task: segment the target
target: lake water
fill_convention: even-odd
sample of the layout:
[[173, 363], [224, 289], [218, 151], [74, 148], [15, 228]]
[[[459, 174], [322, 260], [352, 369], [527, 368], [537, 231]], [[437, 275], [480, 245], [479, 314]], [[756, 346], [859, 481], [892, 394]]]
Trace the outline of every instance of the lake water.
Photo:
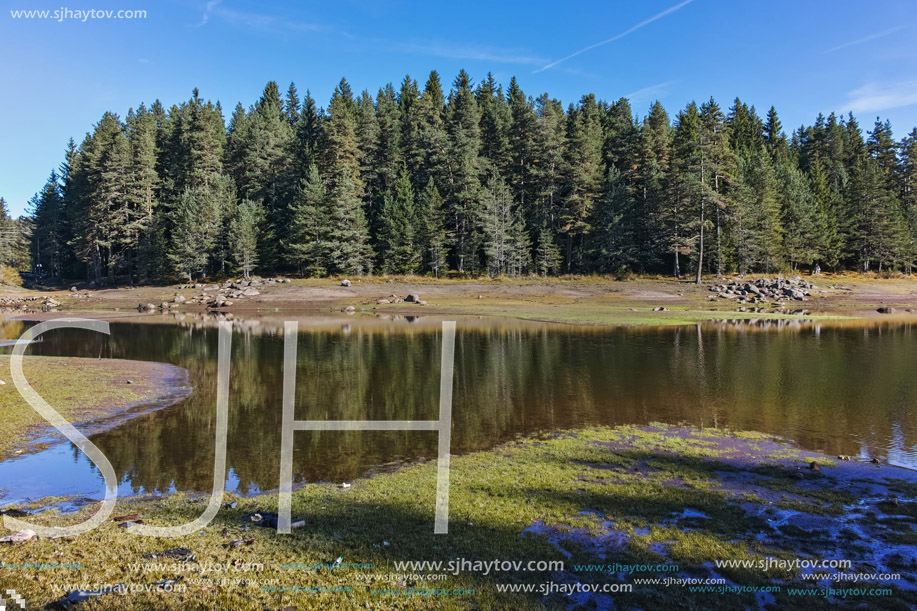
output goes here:
[[[774, 330], [725, 323], [673, 328], [607, 328], [563, 326], [495, 319], [457, 318], [452, 450], [457, 453], [487, 448], [519, 436], [587, 425], [645, 424], [653, 421], [764, 431], [791, 439], [804, 448], [917, 468], [917, 374], [917, 327], [911, 325], [833, 326], [802, 324]], [[110, 338], [86, 331], [61, 330], [45, 334], [44, 341], [28, 349], [34, 354], [122, 358], [168, 362], [188, 369], [194, 394], [172, 407], [139, 416], [91, 438], [112, 463], [120, 479], [120, 494], [165, 493], [176, 490], [209, 491], [212, 480], [215, 415], [217, 332], [215, 325], [189, 319], [160, 324], [112, 323]], [[441, 318], [410, 318], [299, 318], [296, 418], [300, 420], [433, 420], [438, 413]], [[283, 364], [282, 318], [236, 322], [232, 351], [227, 490], [248, 494], [278, 488]], [[436, 456], [437, 434], [432, 432], [324, 432], [295, 432], [294, 471], [297, 481], [347, 481], [379, 466]], [[0, 505], [52, 495], [77, 494], [100, 498], [104, 487], [93, 465], [70, 444], [61, 442], [44, 451], [0, 463]], [[24, 329], [24, 323], [9, 321], [3, 327], [4, 338], [16, 338]]]

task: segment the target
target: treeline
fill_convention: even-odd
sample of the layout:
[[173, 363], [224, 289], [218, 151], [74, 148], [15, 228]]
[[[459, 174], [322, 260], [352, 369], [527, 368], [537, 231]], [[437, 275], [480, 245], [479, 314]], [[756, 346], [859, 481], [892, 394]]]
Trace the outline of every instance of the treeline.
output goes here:
[[235, 106], [226, 125], [221, 104], [203, 100], [195, 88], [190, 100], [166, 109], [159, 101], [129, 111], [124, 120], [108, 111], [79, 145], [71, 139], [62, 165], [32, 201], [32, 256], [46, 274], [99, 281], [151, 281], [253, 272], [315, 275], [385, 273], [498, 275], [643, 272], [685, 274], [773, 271], [818, 265], [826, 269], [911, 270], [917, 258], [917, 193], [914, 188], [917, 129], [896, 143], [889, 123], [878, 121], [865, 139], [855, 117], [822, 116], [786, 135], [773, 106], [763, 119], [738, 98], [726, 111], [713, 100], [689, 104], [672, 119], [657, 101], [640, 120], [624, 98], [608, 104], [588, 94], [566, 108], [548, 95], [527, 97], [513, 78], [505, 92], [490, 74], [476, 86], [462, 70], [446, 95], [435, 71], [422, 89], [414, 79], [355, 96], [345, 79], [337, 86], [325, 110], [291, 84], [285, 95], [270, 81], [253, 107]]

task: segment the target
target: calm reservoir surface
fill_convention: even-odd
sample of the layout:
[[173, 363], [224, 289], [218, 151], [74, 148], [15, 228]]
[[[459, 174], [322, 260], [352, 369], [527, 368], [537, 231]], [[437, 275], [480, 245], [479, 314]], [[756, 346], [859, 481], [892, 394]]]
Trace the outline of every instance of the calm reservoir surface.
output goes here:
[[[917, 327], [911, 325], [842, 327], [811, 324], [774, 331], [715, 324], [673, 328], [597, 328], [561, 326], [505, 320], [459, 319], [456, 339], [452, 450], [457, 453], [486, 448], [521, 435], [593, 424], [643, 424], [655, 421], [762, 431], [784, 436], [809, 449], [864, 458], [878, 457], [904, 467], [917, 468]], [[168, 362], [188, 369], [194, 394], [172, 407], [141, 415], [91, 438], [112, 463], [120, 479], [120, 494], [161, 493], [177, 490], [209, 491], [212, 480], [215, 416], [217, 327], [188, 322], [167, 324], [112, 323], [110, 338], [86, 331], [52, 331], [29, 349], [32, 354], [122, 358]], [[388, 319], [354, 318], [299, 319], [296, 419], [433, 420], [438, 413], [441, 318]], [[247, 494], [278, 488], [283, 362], [282, 318], [237, 324], [232, 348], [227, 490]], [[433, 432], [324, 432], [295, 432], [294, 472], [298, 481], [346, 481], [387, 463], [436, 456], [437, 435]], [[91, 462], [69, 443], [59, 443], [43, 451], [0, 463], [0, 505], [52, 495], [77, 494], [100, 498], [103, 482]], [[15, 339], [27, 327], [22, 322], [6, 321], [2, 337]]]

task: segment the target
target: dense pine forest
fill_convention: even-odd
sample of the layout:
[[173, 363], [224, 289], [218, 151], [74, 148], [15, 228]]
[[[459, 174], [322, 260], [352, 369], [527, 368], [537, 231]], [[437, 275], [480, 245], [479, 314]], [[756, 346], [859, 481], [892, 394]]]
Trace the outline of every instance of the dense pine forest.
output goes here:
[[763, 117], [738, 98], [726, 109], [713, 100], [689, 104], [672, 117], [657, 101], [641, 119], [624, 98], [608, 103], [588, 94], [567, 107], [547, 94], [530, 98], [513, 78], [505, 92], [490, 74], [477, 84], [462, 70], [446, 94], [436, 71], [421, 88], [413, 78], [356, 96], [342, 79], [325, 109], [291, 85], [285, 94], [271, 81], [253, 107], [237, 104], [226, 124], [223, 108], [194, 92], [188, 101], [166, 108], [159, 101], [130, 110], [124, 118], [107, 111], [79, 145], [71, 139], [62, 164], [31, 202], [31, 266], [49, 276], [111, 282], [149, 282], [256, 273], [340, 274], [523, 275], [661, 273], [700, 278], [701, 274], [789, 271], [804, 268], [910, 271], [917, 260], [917, 129], [895, 142], [889, 122], [879, 121], [864, 135], [855, 117], [823, 116], [786, 134], [773, 106]]

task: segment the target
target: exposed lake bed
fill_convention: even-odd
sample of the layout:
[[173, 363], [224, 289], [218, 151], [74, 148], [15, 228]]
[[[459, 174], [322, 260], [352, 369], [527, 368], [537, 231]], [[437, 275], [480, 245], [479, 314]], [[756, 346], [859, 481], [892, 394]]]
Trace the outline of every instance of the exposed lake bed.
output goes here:
[[[917, 474], [909, 470], [843, 460], [800, 450], [767, 435], [653, 425], [641, 427], [587, 428], [510, 442], [491, 450], [452, 457], [449, 536], [432, 534], [436, 463], [422, 462], [354, 482], [348, 488], [333, 484], [306, 484], [293, 494], [293, 517], [305, 523], [288, 536], [251, 524], [251, 514], [276, 511], [276, 494], [233, 498], [202, 533], [160, 541], [132, 536], [112, 520], [85, 537], [34, 541], [4, 548], [4, 561], [76, 562], [109, 583], [156, 581], [177, 576], [141, 568], [144, 556], [179, 546], [195, 555], [181, 576], [188, 587], [183, 593], [123, 597], [113, 593], [97, 600], [104, 608], [126, 609], [154, 603], [160, 608], [250, 606], [323, 608], [335, 587], [352, 586], [346, 601], [354, 607], [379, 601], [367, 588], [386, 584], [380, 577], [366, 581], [366, 569], [289, 570], [290, 562], [332, 565], [338, 556], [350, 563], [372, 564], [372, 573], [397, 572], [395, 561], [498, 558], [510, 561], [563, 561], [551, 574], [412, 571], [402, 580], [411, 587], [476, 589], [474, 600], [485, 608], [570, 608], [571, 599], [562, 594], [524, 595], [497, 592], [495, 583], [537, 584], [547, 577], [555, 584], [633, 584], [632, 591], [611, 596], [587, 593], [576, 598], [577, 605], [607, 607], [609, 599], [636, 609], [663, 603], [679, 608], [687, 586], [635, 582], [655, 578], [716, 585], [713, 590], [691, 594], [693, 603], [720, 610], [777, 603], [782, 608], [858, 607], [897, 609], [917, 605], [917, 550], [913, 518], [917, 499]], [[178, 493], [166, 497], [123, 499], [114, 513], [150, 524], [176, 524], [192, 519], [202, 512], [207, 495]], [[889, 589], [884, 595], [847, 594], [813, 599], [794, 592], [798, 589], [824, 588], [832, 573], [899, 576], [893, 580], [867, 578], [848, 587]], [[222, 575], [208, 574], [206, 567], [256, 561], [264, 567], [237, 588], [213, 586]], [[36, 572], [22, 587], [31, 600], [51, 603], [50, 582], [70, 580], [57, 571]], [[72, 523], [97, 510], [91, 503], [66, 516], [50, 511], [27, 517], [39, 523]], [[257, 584], [291, 582], [317, 591], [310, 596], [266, 590]], [[802, 561], [850, 560], [847, 569], [811, 569]], [[443, 608], [464, 608], [470, 599], [441, 601]], [[403, 608], [423, 608], [424, 598], [403, 601]]]
[[[381, 602], [368, 588], [385, 586], [384, 576], [368, 582], [364, 571], [343, 569], [291, 572], [284, 564], [344, 560], [374, 564], [373, 573], [398, 573], [395, 561], [463, 558], [562, 561], [565, 568], [547, 573], [457, 574], [441, 579], [430, 570], [404, 580], [408, 588], [476, 588], [476, 596], [436, 601], [448, 608], [580, 608], [680, 608], [690, 579], [721, 589], [690, 593], [692, 603], [707, 608], [815, 608], [832, 606], [904, 609], [917, 605], [917, 558], [914, 388], [908, 370], [917, 350], [911, 323], [853, 324], [802, 317], [763, 322], [757, 319], [664, 328], [606, 328], [457, 315], [449, 536], [433, 536], [436, 436], [426, 432], [304, 432], [295, 434], [293, 517], [305, 523], [288, 536], [253, 524], [251, 516], [277, 512], [284, 319], [299, 320], [296, 418], [427, 420], [436, 413], [442, 316], [389, 313], [300, 315], [280, 311], [256, 315], [183, 312], [112, 322], [110, 338], [81, 331], [55, 331], [29, 350], [43, 358], [147, 359], [186, 371], [190, 393], [166, 409], [144, 410], [106, 430], [87, 429], [117, 470], [121, 500], [114, 514], [156, 525], [186, 523], [202, 513], [212, 481], [217, 322], [228, 319], [234, 327], [226, 505], [202, 533], [172, 541], [131, 536], [113, 520], [76, 540], [44, 539], [3, 547], [3, 561], [80, 561], [95, 581], [151, 583], [177, 576], [138, 567], [144, 556], [179, 546], [195, 553], [180, 594], [103, 595], [85, 608], [285, 607], [314, 608], [341, 603], [341, 592], [317, 589], [353, 587], [346, 600], [354, 608]], [[72, 524], [95, 512], [104, 487], [88, 459], [65, 443], [0, 464], [1, 505], [26, 511], [36, 523]], [[629, 583], [631, 593], [517, 594], [496, 591], [496, 583], [539, 584], [546, 580], [567, 588]], [[826, 575], [814, 580], [791, 560], [851, 560], [844, 573], [898, 576], [843, 585]], [[206, 565], [236, 561], [264, 563], [256, 578], [227, 588], [207, 576]], [[51, 583], [77, 580], [49, 570], [21, 588], [35, 601], [53, 602]], [[819, 598], [789, 591], [827, 586], [851, 591]], [[311, 595], [262, 589], [267, 583], [317, 588]], [[598, 569], [605, 566], [679, 566], [675, 572]], [[431, 599], [398, 599], [403, 608], [425, 608]], [[852, 592], [864, 584], [890, 593], [868, 595]], [[14, 336], [30, 323], [10, 322], [6, 335]], [[764, 570], [749, 564], [770, 558], [779, 565]], [[638, 583], [635, 579], [672, 578], [682, 582]]]

